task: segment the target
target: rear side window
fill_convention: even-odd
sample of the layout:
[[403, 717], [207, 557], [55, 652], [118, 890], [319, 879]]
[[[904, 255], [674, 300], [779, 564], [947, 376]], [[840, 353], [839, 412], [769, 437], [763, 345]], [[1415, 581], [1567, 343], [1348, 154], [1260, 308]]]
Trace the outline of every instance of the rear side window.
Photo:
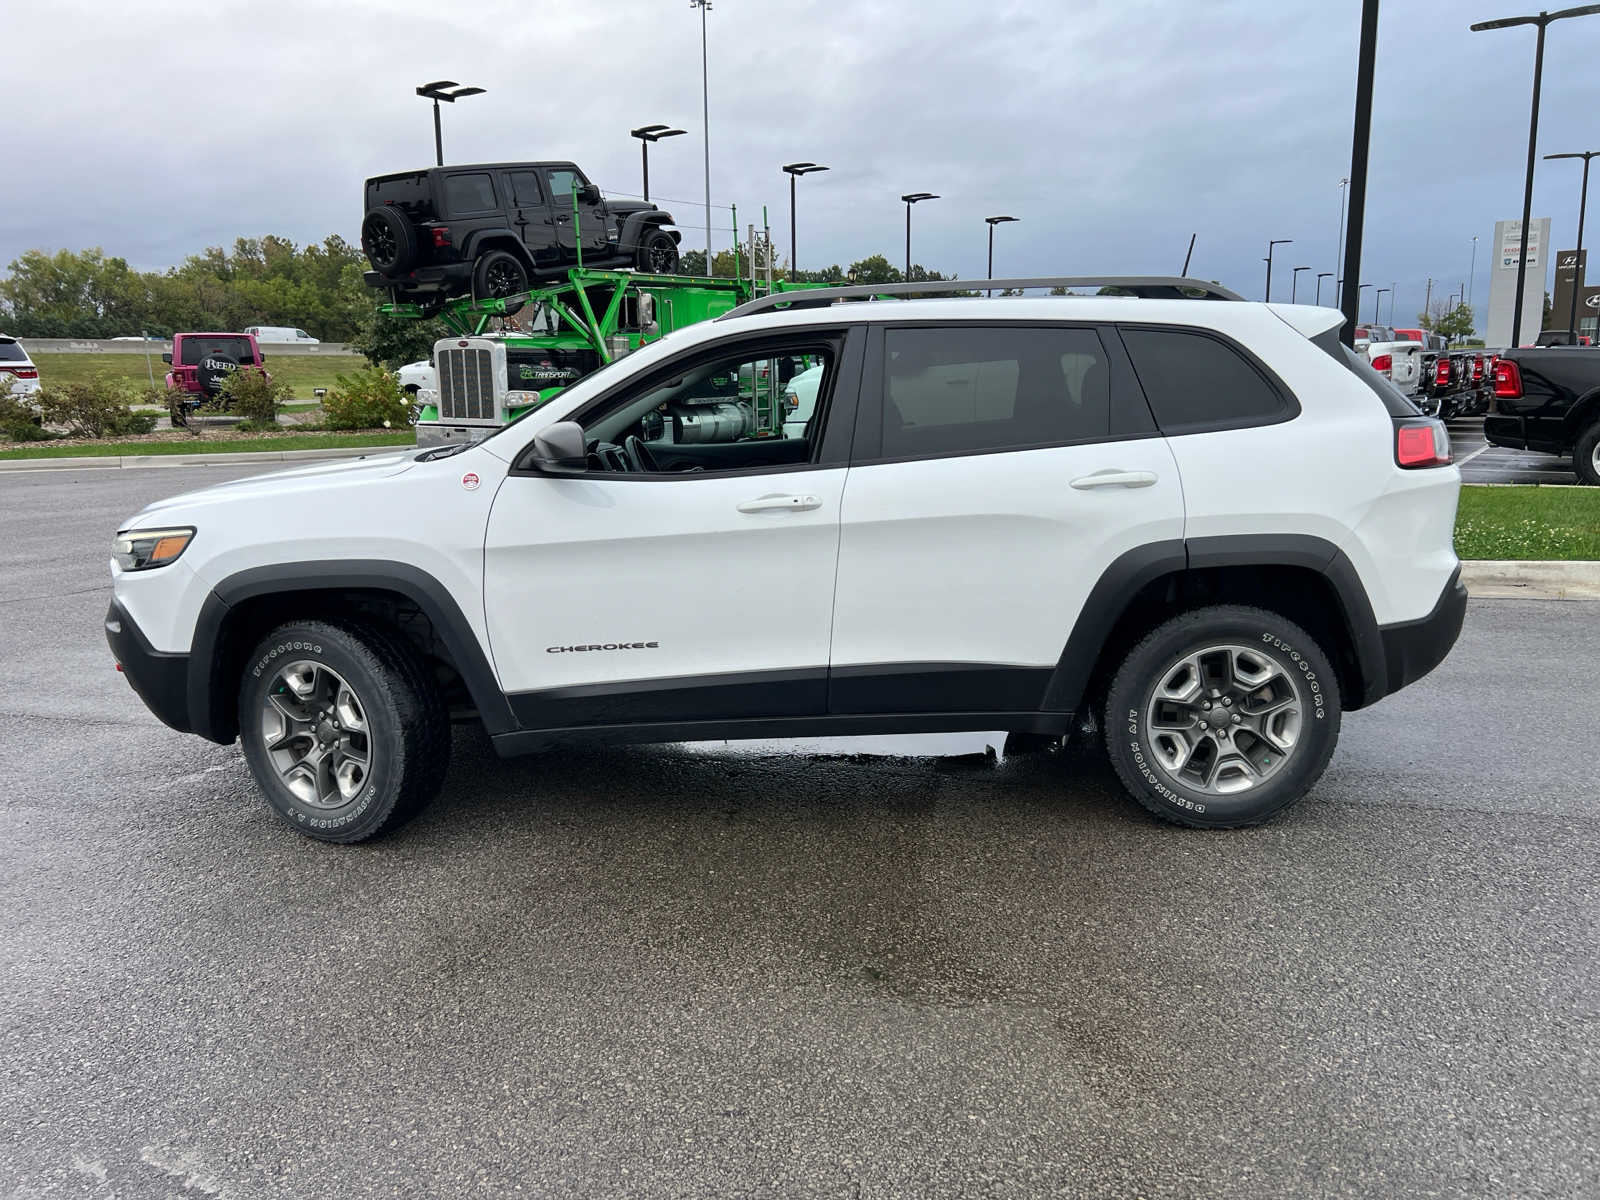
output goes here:
[[1169, 435], [1276, 422], [1290, 413], [1277, 388], [1243, 354], [1219, 339], [1200, 332], [1174, 329], [1122, 328], [1122, 338], [1161, 432]]
[[534, 207], [544, 204], [537, 173], [532, 171], [509, 172], [507, 176], [512, 193], [511, 203], [513, 207]]
[[1105, 351], [1093, 329], [958, 326], [942, 328], [889, 328], [885, 331], [882, 457], [893, 458], [969, 453], [1065, 443], [1109, 436], [1110, 376]]
[[445, 177], [445, 194], [447, 211], [454, 214], [491, 211], [497, 208], [496, 196], [491, 178], [487, 173], [465, 173]]
[[27, 361], [27, 357], [19, 343], [12, 339], [0, 339], [0, 362], [20, 362]]

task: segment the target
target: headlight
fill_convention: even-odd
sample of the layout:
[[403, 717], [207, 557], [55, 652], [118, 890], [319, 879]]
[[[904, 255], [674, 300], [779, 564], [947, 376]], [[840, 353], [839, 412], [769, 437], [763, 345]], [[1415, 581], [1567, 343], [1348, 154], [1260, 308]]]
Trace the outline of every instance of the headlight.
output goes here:
[[416, 393], [415, 404], [417, 408], [432, 406], [437, 407], [439, 402], [439, 393], [437, 389], [429, 388], [419, 388]]
[[510, 390], [504, 394], [504, 404], [506, 408], [518, 408], [527, 407], [539, 404], [541, 399], [540, 393], [535, 390]]
[[118, 534], [114, 543], [113, 558], [124, 571], [135, 571], [164, 566], [179, 558], [196, 533], [193, 527], [124, 531]]

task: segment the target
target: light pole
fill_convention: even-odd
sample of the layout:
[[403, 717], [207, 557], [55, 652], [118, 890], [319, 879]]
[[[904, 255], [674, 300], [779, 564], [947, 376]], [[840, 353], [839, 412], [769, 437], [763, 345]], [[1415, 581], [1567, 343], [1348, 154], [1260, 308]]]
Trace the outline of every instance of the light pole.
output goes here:
[[709, 277], [712, 272], [711, 210], [710, 191], [709, 142], [708, 67], [706, 13], [713, 8], [711, 0], [689, 0], [691, 9], [699, 8], [702, 20], [702, 77], [704, 164], [706, 258], [706, 273]]
[[1322, 279], [1334, 276], [1335, 272], [1322, 272], [1317, 274], [1316, 279], [1316, 303], [1320, 307], [1320, 291], [1322, 284]]
[[1576, 313], [1579, 292], [1583, 283], [1582, 262], [1583, 236], [1585, 219], [1587, 184], [1590, 160], [1600, 155], [1600, 151], [1583, 152], [1546, 155], [1545, 160], [1582, 158], [1583, 166], [1576, 248], [1574, 259], [1574, 270], [1569, 311], [1569, 330], [1576, 345], [1577, 322]]
[[906, 204], [905, 217], [906, 226], [905, 243], [905, 281], [910, 283], [911, 261], [911, 209], [914, 204], [921, 201], [940, 198], [937, 194], [923, 192], [903, 194], [900, 199]]
[[418, 86], [415, 91], [417, 95], [432, 100], [437, 165], [443, 166], [441, 113], [440, 102], [454, 103], [459, 98], [484, 93], [485, 89], [473, 86], [459, 86], [453, 81], [441, 80]]
[[1510, 345], [1517, 345], [1520, 341], [1524, 291], [1526, 275], [1531, 204], [1535, 166], [1543, 56], [1547, 26], [1556, 20], [1600, 13], [1600, 2], [1560, 10], [1477, 23], [1469, 27], [1471, 31], [1484, 31], [1534, 24], [1538, 29], [1533, 77], [1530, 124], [1516, 287]]
[[1356, 307], [1359, 308], [1360, 295], [1361, 291], [1369, 287], [1374, 286], [1370, 283], [1360, 283], [1353, 299]]
[[1397, 293], [1397, 282], [1391, 283], [1390, 295], [1391, 303], [1390, 322], [1391, 328], [1394, 324], [1394, 316], [1395, 300]]
[[1379, 11], [1379, 0], [1362, 0], [1362, 14], [1360, 27], [1349, 183], [1348, 240], [1343, 249], [1341, 261], [1340, 308], [1345, 320], [1340, 330], [1340, 341], [1348, 347], [1353, 347], [1353, 332], [1358, 321], [1359, 291], [1353, 297], [1343, 283], [1353, 278], [1360, 281], [1363, 242]]
[[642, 163], [642, 187], [644, 200], [649, 201], [648, 146], [663, 138], [685, 134], [684, 130], [672, 128], [663, 124], [653, 124], [631, 130], [629, 135], [641, 141]]
[[1381, 301], [1382, 296], [1389, 293], [1393, 289], [1379, 288], [1375, 292], [1375, 300], [1373, 324], [1377, 325], [1380, 319]]
[[1475, 234], [1472, 238], [1472, 257], [1468, 283], [1468, 302], [1470, 307], [1473, 289], [1475, 282], [1475, 264], [1477, 244], [1480, 239]]
[[1272, 270], [1272, 259], [1275, 245], [1292, 243], [1292, 239], [1273, 239], [1268, 242], [1268, 253], [1264, 260], [1267, 264], [1266, 271], [1266, 286], [1264, 300], [1270, 303], [1270, 290]]
[[1311, 270], [1309, 266], [1297, 266], [1292, 269], [1291, 300], [1291, 304], [1296, 303], [1298, 274], [1303, 271]]
[[[1336, 261], [1336, 266], [1342, 266], [1343, 258], [1344, 226], [1346, 211], [1346, 190], [1349, 184], [1349, 177], [1342, 177], [1340, 183], [1341, 197], [1340, 204], [1338, 246]], [[1343, 281], [1336, 278], [1336, 294], [1334, 298], [1335, 306], [1339, 304], [1338, 286]]]
[[781, 169], [790, 176], [791, 242], [790, 279], [797, 279], [796, 228], [796, 181], [799, 176], [816, 172], [827, 171], [828, 167], [808, 162], [785, 164]]
[[[995, 225], [1014, 222], [1021, 219], [1008, 215], [986, 216], [985, 221], [988, 226], [988, 254], [986, 278], [993, 279], [993, 254]], [[992, 296], [992, 287], [987, 290], [987, 296]]]

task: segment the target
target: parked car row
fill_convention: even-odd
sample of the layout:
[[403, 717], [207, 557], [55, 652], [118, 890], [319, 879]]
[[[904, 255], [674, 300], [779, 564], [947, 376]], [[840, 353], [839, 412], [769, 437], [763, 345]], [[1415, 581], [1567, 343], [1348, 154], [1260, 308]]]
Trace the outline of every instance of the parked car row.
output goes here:
[[1398, 329], [1369, 323], [1356, 328], [1356, 348], [1378, 372], [1388, 378], [1426, 414], [1448, 420], [1456, 417], [1480, 415], [1488, 411], [1495, 353], [1479, 348], [1451, 348], [1446, 337], [1417, 328]]
[[1485, 439], [1492, 445], [1572, 457], [1575, 473], [1581, 482], [1600, 487], [1600, 354], [1582, 345], [1560, 345], [1548, 347], [1524, 347], [1505, 350], [1493, 367], [1491, 405], [1484, 424]]

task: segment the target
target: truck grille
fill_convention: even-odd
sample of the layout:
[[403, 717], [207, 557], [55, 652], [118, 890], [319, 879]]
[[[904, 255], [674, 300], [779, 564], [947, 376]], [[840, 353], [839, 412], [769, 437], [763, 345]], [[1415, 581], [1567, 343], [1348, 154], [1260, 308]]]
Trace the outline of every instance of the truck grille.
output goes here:
[[452, 348], [436, 351], [439, 385], [439, 416], [442, 421], [497, 423], [497, 399], [494, 388], [494, 375], [491, 349], [478, 347]]

